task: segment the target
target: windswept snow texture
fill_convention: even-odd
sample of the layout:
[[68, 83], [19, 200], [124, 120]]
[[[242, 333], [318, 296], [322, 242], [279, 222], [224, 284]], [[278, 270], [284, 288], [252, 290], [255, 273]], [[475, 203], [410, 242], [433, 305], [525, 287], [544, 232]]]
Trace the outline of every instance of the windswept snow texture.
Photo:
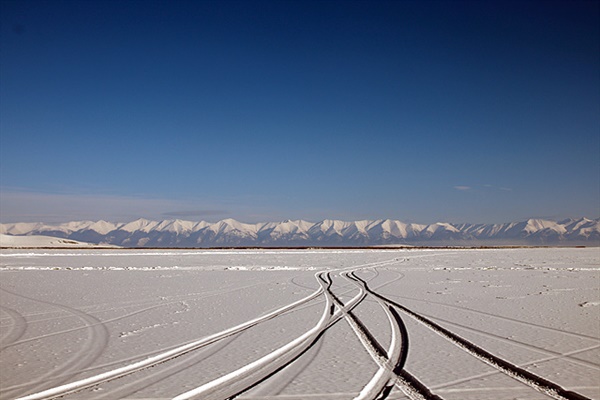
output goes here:
[[3, 250], [0, 254], [0, 399], [7, 399], [207, 399], [341, 399], [565, 399], [600, 398], [600, 254], [598, 249], [539, 249], [435, 250], [68, 250]]
[[431, 246], [544, 245], [554, 244], [600, 246], [600, 219], [593, 220], [581, 218], [556, 221], [537, 219], [501, 224], [462, 224], [438, 223], [426, 225], [402, 222], [395, 220], [357, 221], [350, 222], [329, 220], [314, 223], [300, 220], [249, 224], [230, 219], [223, 220], [216, 223], [183, 221], [177, 220], [153, 221], [142, 219], [127, 223], [119, 223], [83, 221], [52, 225], [33, 223], [0, 224], [0, 233], [12, 235], [44, 235], [102, 244], [111, 244], [125, 247], [186, 248], [230, 247], [301, 247], [305, 246], [336, 247], [351, 247], [401, 244]]

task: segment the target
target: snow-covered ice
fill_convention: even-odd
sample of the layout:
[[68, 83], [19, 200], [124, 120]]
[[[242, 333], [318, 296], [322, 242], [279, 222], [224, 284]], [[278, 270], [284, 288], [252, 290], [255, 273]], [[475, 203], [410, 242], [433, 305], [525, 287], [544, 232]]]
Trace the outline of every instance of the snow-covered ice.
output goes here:
[[404, 398], [487, 399], [600, 398], [600, 249], [539, 248], [535, 249], [278, 250], [3, 250], [0, 254], [0, 398], [145, 399], [222, 399], [237, 395], [239, 399], [299, 399]]

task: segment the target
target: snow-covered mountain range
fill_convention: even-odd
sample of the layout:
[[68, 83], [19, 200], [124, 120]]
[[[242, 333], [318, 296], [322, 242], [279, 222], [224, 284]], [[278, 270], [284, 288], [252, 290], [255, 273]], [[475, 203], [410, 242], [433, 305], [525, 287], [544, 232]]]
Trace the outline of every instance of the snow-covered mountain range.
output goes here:
[[581, 218], [556, 221], [540, 219], [530, 219], [525, 221], [499, 224], [459, 224], [443, 223], [425, 224], [405, 223], [395, 220], [353, 221], [325, 220], [315, 223], [301, 220], [247, 224], [229, 218], [215, 223], [175, 220], [153, 221], [141, 219], [126, 223], [82, 221], [51, 225], [40, 223], [10, 223], [0, 224], [0, 233], [11, 235], [44, 235], [80, 241], [131, 247], [250, 247], [359, 246], [398, 245], [470, 245], [474, 246], [497, 245], [576, 245], [600, 246], [600, 219], [593, 220]]

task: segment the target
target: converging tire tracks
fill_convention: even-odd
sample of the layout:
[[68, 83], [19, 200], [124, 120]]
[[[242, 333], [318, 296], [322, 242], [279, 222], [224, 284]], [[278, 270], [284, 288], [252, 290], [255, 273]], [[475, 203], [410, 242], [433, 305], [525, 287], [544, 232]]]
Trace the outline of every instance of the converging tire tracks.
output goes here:
[[[267, 395], [271, 397], [281, 394], [284, 389], [302, 372], [313, 362], [319, 353], [324, 341], [321, 339], [325, 332], [323, 332], [316, 342], [302, 355], [292, 362], [277, 371], [275, 377], [266, 377], [264, 381], [254, 387], [250, 394], [244, 392], [243, 399], [248, 395], [250, 399], [255, 396], [263, 396]], [[355, 286], [355, 284], [339, 286], [340, 289], [347, 289], [340, 294], [345, 295], [355, 290], [351, 288]], [[302, 288], [314, 290], [315, 288], [296, 282], [296, 277], [291, 279], [291, 283]], [[329, 329], [335, 324], [340, 321], [340, 316], [331, 321], [327, 328]], [[329, 286], [327, 296], [334, 296], [331, 298], [338, 298], [332, 292]], [[358, 302], [354, 305], [350, 304], [341, 307], [345, 308], [349, 306], [356, 307]], [[379, 275], [378, 271], [374, 269], [375, 277]], [[364, 291], [362, 291], [360, 301], [364, 298]], [[331, 276], [326, 276], [326, 279], [331, 280]], [[377, 340], [371, 339], [377, 345]]]
[[371, 263], [358, 266], [342, 268], [334, 271], [317, 273], [315, 276], [320, 286], [320, 293], [325, 294], [326, 300], [325, 308], [320, 320], [314, 327], [289, 343], [277, 349], [261, 358], [223, 376], [177, 396], [173, 400], [202, 399], [218, 399], [229, 398], [239, 395], [272, 376], [300, 357], [317, 341], [328, 328], [341, 319], [343, 314], [357, 305], [365, 298], [366, 292], [361, 289], [358, 294], [344, 305], [338, 305], [338, 309], [334, 312], [333, 297], [330, 290], [333, 283], [329, 273], [389, 265], [399, 260], [395, 259], [382, 262]]
[[[207, 398], [205, 394], [219, 399], [236, 395], [245, 391], [271, 376], [293, 362], [316, 342], [328, 328], [341, 319], [343, 310], [349, 311], [365, 298], [366, 294], [363, 290], [337, 311], [326, 294], [326, 304], [322, 316], [317, 325], [293, 341], [260, 359], [222, 377], [175, 397], [177, 400], [192, 398]], [[315, 274], [320, 286], [315, 292], [301, 299], [254, 319], [249, 320], [226, 330], [134, 363], [90, 377], [22, 397], [17, 400], [52, 399], [83, 390], [136, 372], [176, 358], [245, 330], [260, 323], [288, 312], [314, 299], [328, 291], [332, 283], [327, 271]], [[336, 269], [337, 272], [391, 265], [397, 263], [397, 259]], [[220, 389], [230, 385], [232, 381], [236, 381], [235, 388], [227, 388], [228, 395], [221, 393]], [[225, 386], [221, 382], [228, 382]], [[239, 380], [242, 375], [245, 379]]]
[[[231, 398], [244, 392], [274, 375], [296, 360], [310, 348], [323, 334], [327, 329], [343, 317], [348, 319], [348, 313], [365, 299], [366, 291], [359, 286], [359, 293], [345, 304], [341, 303], [331, 290], [333, 283], [330, 272], [343, 272], [357, 269], [372, 268], [398, 262], [398, 259], [379, 263], [372, 263], [359, 266], [343, 268], [325, 273], [319, 273], [315, 275], [325, 297], [326, 303], [324, 312], [317, 325], [294, 340], [259, 359], [221, 377], [175, 397], [174, 400], [201, 399], [205, 400]], [[389, 376], [382, 378], [380, 371], [359, 395], [358, 399], [374, 399], [385, 391], [385, 385], [389, 380]], [[362, 333], [358, 338], [368, 347], [370, 342], [377, 342], [369, 339], [370, 335]], [[381, 368], [385, 376], [392, 369], [389, 364]], [[393, 351], [398, 354], [400, 347], [394, 343]], [[370, 350], [372, 355], [379, 357], [377, 351]], [[359, 325], [353, 319], [354, 327]], [[382, 365], [387, 361], [381, 360]], [[399, 354], [393, 358], [400, 358]]]

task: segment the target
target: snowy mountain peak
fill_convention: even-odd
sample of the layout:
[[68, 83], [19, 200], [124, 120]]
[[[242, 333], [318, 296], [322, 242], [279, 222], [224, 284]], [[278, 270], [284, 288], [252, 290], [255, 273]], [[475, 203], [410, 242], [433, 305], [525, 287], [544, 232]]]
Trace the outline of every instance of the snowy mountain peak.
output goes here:
[[144, 232], [148, 232], [155, 226], [159, 224], [159, 222], [153, 221], [148, 220], [143, 218], [139, 218], [139, 219], [123, 225], [119, 228], [120, 230], [130, 232], [140, 231]]
[[176, 219], [172, 220], [154, 221], [141, 218], [127, 223], [115, 223], [103, 221], [76, 221], [63, 224], [49, 225], [38, 223], [14, 223], [0, 224], [0, 233], [11, 235], [44, 235], [73, 240], [133, 247], [202, 247], [247, 246], [370, 246], [387, 244], [452, 245], [533, 244], [537, 245], [578, 244], [600, 246], [600, 219], [593, 220], [585, 218], [563, 220], [559, 222], [542, 219], [529, 219], [524, 221], [499, 224], [455, 224], [440, 222], [427, 225], [403, 222], [389, 219], [379, 220], [344, 221], [327, 219], [316, 223], [300, 220], [248, 224], [229, 218], [213, 223], [203, 221], [195, 222]]
[[118, 224], [115, 224], [101, 220], [90, 224], [86, 227], [89, 230], [91, 230], [103, 235], [104, 235], [114, 230], [118, 227]]

